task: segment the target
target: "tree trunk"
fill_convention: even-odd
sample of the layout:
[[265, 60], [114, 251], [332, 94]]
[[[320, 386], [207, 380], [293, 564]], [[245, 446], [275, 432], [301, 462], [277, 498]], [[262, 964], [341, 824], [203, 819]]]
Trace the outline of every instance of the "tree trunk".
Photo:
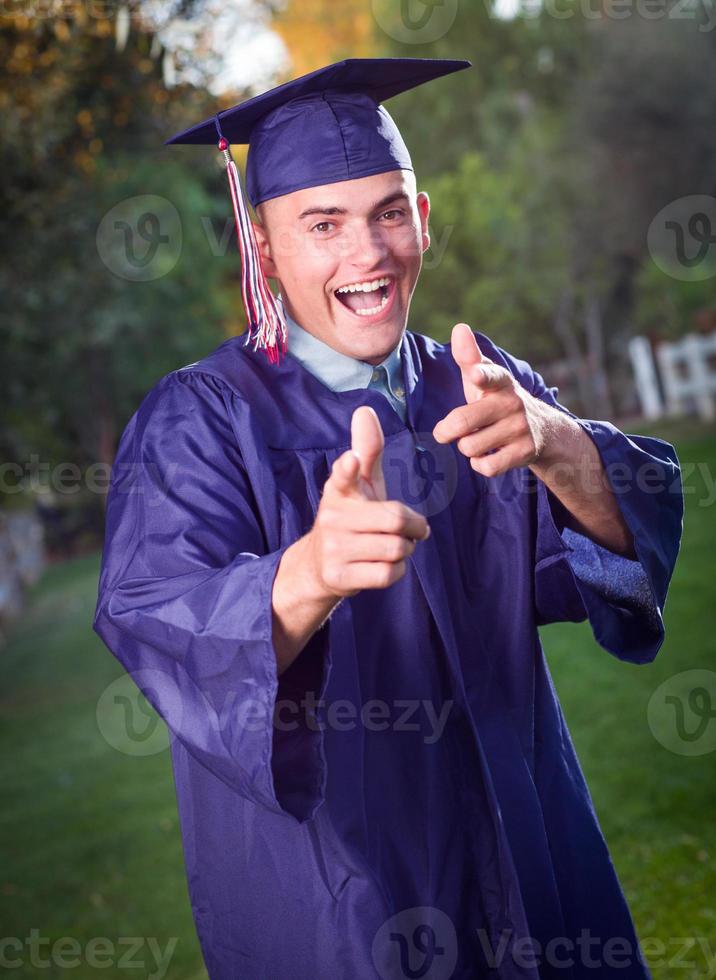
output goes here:
[[609, 376], [606, 368], [603, 323], [599, 301], [593, 294], [588, 294], [585, 302], [584, 313], [584, 319], [590, 377], [593, 394], [593, 402], [599, 418], [613, 419], [614, 412], [609, 383]]
[[581, 410], [586, 412], [590, 411], [591, 393], [587, 365], [581, 350], [577, 336], [573, 328], [574, 298], [572, 287], [563, 290], [558, 300], [553, 319], [555, 332], [561, 342], [572, 373], [576, 383]]

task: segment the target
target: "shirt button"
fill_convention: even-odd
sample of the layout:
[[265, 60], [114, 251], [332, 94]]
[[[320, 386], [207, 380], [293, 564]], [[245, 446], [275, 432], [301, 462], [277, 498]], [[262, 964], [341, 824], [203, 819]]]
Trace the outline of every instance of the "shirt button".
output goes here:
[[381, 379], [381, 374], [379, 370], [376, 369], [372, 371], [371, 380], [373, 382], [379, 382]]
[[395, 390], [395, 394], [398, 398], [402, 399], [404, 396], [404, 391], [402, 387], [397, 387]]

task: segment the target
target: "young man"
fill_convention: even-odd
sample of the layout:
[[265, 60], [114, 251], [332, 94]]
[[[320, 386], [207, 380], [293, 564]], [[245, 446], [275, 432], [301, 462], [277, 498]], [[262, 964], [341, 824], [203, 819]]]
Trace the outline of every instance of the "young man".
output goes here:
[[[380, 100], [466, 64], [394, 59], [343, 62], [272, 91], [176, 137], [175, 142], [251, 140], [246, 183], [261, 224], [249, 229], [237, 177], [229, 173], [241, 239], [251, 331], [157, 382], [122, 435], [113, 474], [95, 628], [171, 728], [173, 761], [191, 903], [211, 980], [439, 977], [560, 978], [649, 976], [540, 646], [538, 624], [588, 618], [599, 644], [623, 661], [649, 663], [664, 640], [662, 610], [680, 539], [682, 503], [676, 454], [661, 440], [626, 436], [608, 423], [576, 420], [534, 370], [464, 324], [455, 325], [449, 348], [407, 329], [409, 307], [428, 240], [428, 195], [418, 193], [407, 150]], [[266, 295], [261, 271], [279, 282], [281, 303]], [[272, 355], [246, 345], [259, 335]], [[289, 352], [276, 354], [286, 324]]]

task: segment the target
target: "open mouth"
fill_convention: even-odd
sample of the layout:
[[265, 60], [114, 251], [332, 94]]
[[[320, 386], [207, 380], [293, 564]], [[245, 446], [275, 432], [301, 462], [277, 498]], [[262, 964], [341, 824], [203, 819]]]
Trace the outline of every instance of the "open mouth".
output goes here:
[[395, 289], [395, 280], [391, 277], [383, 277], [372, 281], [358, 282], [341, 287], [333, 292], [336, 298], [351, 312], [359, 316], [366, 317], [376, 316], [385, 310]]

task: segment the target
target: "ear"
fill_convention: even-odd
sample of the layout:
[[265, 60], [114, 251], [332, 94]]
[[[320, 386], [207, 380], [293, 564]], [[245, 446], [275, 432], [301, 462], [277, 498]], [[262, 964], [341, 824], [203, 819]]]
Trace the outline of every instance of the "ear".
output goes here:
[[416, 201], [420, 220], [422, 240], [422, 251], [425, 252], [430, 246], [431, 241], [429, 231], [430, 202], [427, 192], [422, 191], [417, 194]]
[[256, 222], [252, 222], [258, 246], [264, 273], [268, 278], [277, 278], [278, 274], [271, 255], [270, 243], [266, 229], [263, 224]]

